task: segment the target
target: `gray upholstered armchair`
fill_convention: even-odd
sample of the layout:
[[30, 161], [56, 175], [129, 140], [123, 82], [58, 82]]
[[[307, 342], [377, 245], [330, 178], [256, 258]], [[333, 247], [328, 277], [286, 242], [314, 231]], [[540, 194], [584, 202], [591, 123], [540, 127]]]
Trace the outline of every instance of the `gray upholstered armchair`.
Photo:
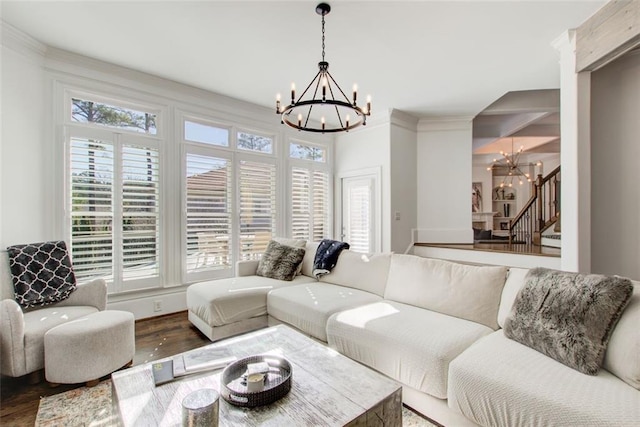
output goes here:
[[0, 374], [9, 376], [18, 377], [44, 369], [44, 335], [49, 329], [74, 319], [105, 309], [107, 291], [106, 284], [103, 279], [98, 279], [85, 283], [78, 284], [77, 288], [66, 300], [39, 308], [24, 309], [14, 300], [14, 290], [7, 253], [3, 249], [0, 253]]

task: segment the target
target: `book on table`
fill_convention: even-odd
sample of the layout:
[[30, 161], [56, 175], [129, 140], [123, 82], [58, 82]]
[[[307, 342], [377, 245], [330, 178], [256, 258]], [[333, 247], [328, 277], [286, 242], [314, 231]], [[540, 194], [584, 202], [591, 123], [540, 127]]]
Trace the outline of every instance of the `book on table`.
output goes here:
[[[204, 354], [195, 352], [191, 352], [175, 356], [173, 358], [153, 363], [152, 368], [154, 378], [154, 382], [156, 386], [169, 382], [179, 377], [211, 370], [221, 369], [237, 359], [235, 356], [228, 356], [212, 357], [210, 353]], [[176, 369], [177, 365], [185, 368], [178, 371]]]

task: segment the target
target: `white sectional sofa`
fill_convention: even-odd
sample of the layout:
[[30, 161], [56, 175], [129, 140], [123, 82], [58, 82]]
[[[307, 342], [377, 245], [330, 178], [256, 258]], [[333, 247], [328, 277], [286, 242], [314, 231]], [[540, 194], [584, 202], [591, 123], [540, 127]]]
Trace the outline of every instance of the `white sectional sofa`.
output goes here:
[[472, 266], [408, 255], [380, 254], [368, 256], [348, 251], [342, 252], [334, 269], [318, 281], [311, 276], [317, 244], [307, 244], [301, 272], [291, 283], [255, 276], [257, 261], [239, 262], [235, 278], [200, 283], [190, 286], [186, 294], [190, 321], [212, 340], [272, 324], [285, 323], [327, 344], [341, 353], [377, 370], [403, 384], [403, 402], [446, 426], [482, 425], [487, 426], [586, 426], [591, 425], [640, 426], [640, 283], [634, 282], [633, 296], [611, 336], [603, 367], [596, 376], [585, 375], [505, 336], [502, 329], [528, 270], [495, 266]]

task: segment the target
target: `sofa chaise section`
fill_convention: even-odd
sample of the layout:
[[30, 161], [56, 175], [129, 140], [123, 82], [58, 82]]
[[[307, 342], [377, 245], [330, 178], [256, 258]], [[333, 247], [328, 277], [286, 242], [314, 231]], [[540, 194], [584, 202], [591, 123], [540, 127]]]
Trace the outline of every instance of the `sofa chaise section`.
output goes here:
[[298, 275], [290, 282], [263, 277], [255, 275], [258, 261], [240, 261], [237, 267], [238, 277], [199, 282], [188, 287], [186, 295], [189, 320], [204, 334], [211, 340], [214, 341], [267, 326], [267, 294], [272, 290], [315, 281], [312, 277]]
[[272, 324], [280, 322], [284, 322], [319, 340], [326, 342], [327, 338], [326, 327], [329, 317], [335, 313], [382, 300], [391, 254], [381, 254], [369, 256], [347, 250], [341, 252], [337, 263], [331, 273], [321, 277], [320, 281], [271, 291], [268, 295], [267, 302], [267, 310]]

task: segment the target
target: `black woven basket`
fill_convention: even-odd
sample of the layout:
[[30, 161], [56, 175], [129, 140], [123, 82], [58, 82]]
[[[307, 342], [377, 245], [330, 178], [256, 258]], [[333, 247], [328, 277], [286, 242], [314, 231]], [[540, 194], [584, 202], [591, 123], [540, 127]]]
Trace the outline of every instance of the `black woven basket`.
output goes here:
[[[254, 355], [239, 360], [227, 366], [222, 373], [220, 391], [224, 400], [236, 406], [251, 407], [266, 405], [274, 402], [285, 396], [291, 390], [292, 372], [292, 368], [289, 362], [283, 357], [271, 355]], [[265, 362], [269, 365], [270, 369], [267, 375], [263, 389], [255, 392], [249, 392], [246, 385], [240, 379], [246, 371], [247, 364]]]

